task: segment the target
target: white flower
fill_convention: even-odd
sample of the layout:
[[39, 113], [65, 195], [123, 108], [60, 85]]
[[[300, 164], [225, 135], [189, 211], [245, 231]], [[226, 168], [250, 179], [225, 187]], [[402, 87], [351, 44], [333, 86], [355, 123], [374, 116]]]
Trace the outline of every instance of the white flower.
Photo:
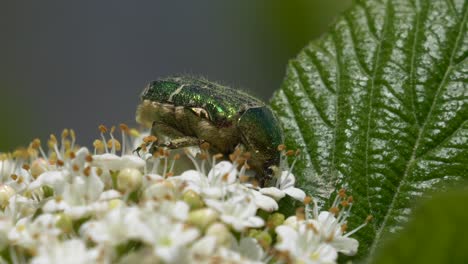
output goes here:
[[278, 210], [279, 207], [276, 201], [270, 197], [261, 193], [260, 192], [253, 189], [249, 189], [249, 190], [253, 195], [255, 202], [255, 203], [259, 209], [260, 208], [265, 211], [270, 212], [272, 212]]
[[25, 190], [33, 179], [30, 173], [26, 170], [22, 168], [20, 168], [15, 170], [15, 173], [12, 174], [6, 184], [13, 188], [17, 192], [21, 192]]
[[[256, 239], [249, 237], [242, 237], [239, 242], [232, 243], [231, 251], [238, 253], [241, 258], [244, 262], [251, 263], [263, 263], [266, 257], [264, 251]], [[221, 255], [227, 254], [227, 251], [221, 250]]]
[[306, 194], [300, 189], [294, 187], [295, 182], [295, 178], [293, 174], [289, 171], [282, 171], [280, 178], [276, 182], [275, 187], [271, 187], [261, 188], [260, 191], [263, 194], [268, 195], [278, 200], [282, 199], [286, 195], [288, 195], [295, 199], [300, 201], [304, 201]]
[[349, 232], [345, 233], [347, 228], [347, 218], [349, 217], [352, 206], [352, 197], [347, 197], [344, 188], [338, 192], [338, 193], [330, 209], [330, 212], [324, 211], [318, 212], [318, 208], [314, 199], [313, 202], [314, 208], [311, 210], [307, 204], [306, 219], [299, 219], [295, 216], [290, 217], [282, 224], [299, 231], [305, 225], [311, 228], [314, 232], [315, 236], [319, 239], [320, 243], [325, 243], [331, 246], [338, 252], [348, 255], [355, 255], [358, 249], [359, 242], [350, 236], [365, 226], [371, 218], [369, 216], [364, 223], [353, 230]]
[[[100, 199], [104, 189], [104, 184], [100, 178], [96, 175], [95, 168], [94, 168], [89, 171], [88, 176], [74, 176], [71, 183], [66, 182], [63, 187], [57, 188], [64, 191], [55, 193], [55, 199], [52, 199], [45, 203], [42, 210], [49, 212], [63, 211], [74, 219], [77, 219], [88, 215], [93, 212], [101, 212], [107, 209], [107, 205], [99, 200]], [[49, 175], [47, 172], [42, 175]]]
[[336, 249], [337, 251], [347, 255], [352, 255], [356, 254], [359, 244], [357, 240], [349, 237], [351, 233], [347, 234], [343, 234], [343, 223], [339, 222], [332, 213], [326, 211], [322, 211], [319, 215], [317, 220], [313, 219], [308, 221], [313, 223], [318, 229], [322, 240], [326, 241]]
[[231, 163], [227, 161], [221, 161], [212, 168], [207, 175], [195, 170], [190, 170], [183, 173], [178, 177], [172, 177], [175, 178], [179, 178], [187, 182], [187, 187], [185, 189], [192, 190], [201, 195], [208, 198], [213, 198], [217, 199], [223, 197], [226, 193], [226, 188], [230, 185], [236, 183], [238, 172], [235, 166]]
[[12, 219], [9, 218], [11, 217], [5, 216], [1, 216], [0, 219], [0, 250], [3, 250], [8, 244], [9, 243], [8, 236], [9, 231], [13, 229], [14, 228]]
[[171, 220], [163, 215], [147, 214], [144, 221], [148, 228], [148, 232], [139, 235], [143, 240], [154, 247], [154, 253], [164, 261], [170, 263], [177, 263], [180, 257], [182, 252], [188, 251], [187, 245], [195, 240], [199, 235], [199, 231], [194, 228], [187, 227], [182, 223], [178, 223]]
[[8, 233], [8, 240], [14, 244], [19, 245], [26, 248], [33, 249], [39, 245], [49, 243], [56, 240], [61, 233], [61, 230], [56, 227], [56, 223], [58, 219], [58, 216], [50, 214], [42, 214], [32, 221], [30, 217], [21, 219], [17, 222], [15, 227]]
[[117, 208], [110, 211], [103, 219], [95, 221], [87, 221], [80, 229], [81, 234], [92, 239], [95, 243], [113, 246], [120, 244], [134, 238], [138, 238], [142, 235], [150, 231], [144, 224], [140, 218], [140, 210], [137, 208]]
[[267, 262], [266, 254], [255, 239], [248, 237], [242, 237], [239, 242], [232, 235], [231, 240], [230, 247], [225, 247], [217, 243], [217, 237], [207, 235], [194, 243], [190, 250], [190, 253], [192, 257], [192, 262], [201, 263], [211, 263], [214, 261], [221, 263], [250, 263], [254, 264], [265, 263]]
[[117, 155], [110, 153], [105, 153], [103, 154], [93, 155], [92, 160], [93, 160], [91, 164], [96, 167], [100, 167], [106, 170], [118, 171], [127, 168], [142, 169], [147, 163], [141, 158], [137, 156], [133, 155], [124, 155], [121, 157]]
[[65, 241], [42, 245], [39, 249], [38, 255], [34, 257], [31, 261], [32, 264], [60, 264], [64, 263], [71, 264], [82, 264], [95, 263], [97, 256], [97, 252], [94, 250], [90, 250], [86, 249], [85, 244], [82, 240], [76, 239], [73, 239]]
[[240, 194], [230, 197], [224, 201], [211, 199], [205, 199], [206, 204], [210, 207], [218, 211], [221, 215], [220, 217], [223, 222], [232, 225], [233, 228], [238, 231], [242, 231], [248, 228], [256, 228], [264, 226], [264, 220], [256, 215], [257, 207], [255, 203], [255, 199], [247, 194]]
[[275, 246], [277, 250], [289, 253], [289, 256], [293, 258], [293, 262], [316, 264], [323, 263], [335, 263], [337, 258], [337, 252], [334, 247], [325, 243], [322, 243], [319, 237], [313, 227], [302, 223], [297, 230], [289, 226], [282, 225], [277, 227], [275, 230], [280, 240]]
[[38, 178], [29, 185], [28, 188], [30, 190], [34, 190], [44, 186], [48, 186], [52, 188], [53, 188], [55, 193], [62, 194], [64, 190], [65, 185], [67, 181], [67, 176], [68, 172], [66, 171], [47, 171], [38, 176]]

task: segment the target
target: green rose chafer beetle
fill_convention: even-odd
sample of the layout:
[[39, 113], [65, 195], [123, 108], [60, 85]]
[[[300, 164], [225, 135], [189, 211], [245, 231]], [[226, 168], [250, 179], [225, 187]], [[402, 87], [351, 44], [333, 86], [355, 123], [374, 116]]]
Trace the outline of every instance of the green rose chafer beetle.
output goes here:
[[231, 153], [238, 147], [252, 154], [248, 163], [252, 169], [256, 171], [259, 182], [262, 186], [273, 176], [273, 172], [280, 162], [280, 154], [276, 148], [283, 143], [283, 136], [281, 128], [277, 119], [270, 108], [260, 100], [244, 92], [201, 79], [184, 76], [174, 76], [165, 78], [150, 82], [141, 94], [141, 102], [138, 107], [136, 116], [137, 122], [152, 128], [152, 134], [158, 138], [157, 145], [178, 148], [197, 145], [203, 142], [208, 142], [215, 151], [227, 155]]

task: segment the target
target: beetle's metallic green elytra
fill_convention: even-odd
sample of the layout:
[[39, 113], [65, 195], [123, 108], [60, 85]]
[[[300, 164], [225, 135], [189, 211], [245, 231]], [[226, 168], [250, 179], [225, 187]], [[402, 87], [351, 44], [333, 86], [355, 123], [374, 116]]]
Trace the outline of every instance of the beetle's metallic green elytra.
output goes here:
[[270, 108], [260, 100], [244, 92], [201, 79], [184, 76], [174, 76], [165, 78], [150, 82], [141, 94], [141, 102], [137, 110], [136, 118], [138, 122], [152, 128], [152, 134], [158, 138], [158, 144], [174, 148], [179, 148], [199, 144], [206, 141], [217, 151], [226, 155], [232, 153], [236, 147], [240, 147], [252, 154], [249, 164], [256, 172], [262, 186], [271, 177], [273, 167], [279, 165], [280, 157], [277, 147], [283, 143], [283, 134], [278, 120]]

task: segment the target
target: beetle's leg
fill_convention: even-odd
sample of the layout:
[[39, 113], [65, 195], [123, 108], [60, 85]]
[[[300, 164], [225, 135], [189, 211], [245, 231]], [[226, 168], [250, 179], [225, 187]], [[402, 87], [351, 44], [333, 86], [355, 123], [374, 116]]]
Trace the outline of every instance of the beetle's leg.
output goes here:
[[184, 137], [172, 139], [167, 143], [166, 142], [165, 146], [172, 149], [176, 149], [185, 147], [196, 146], [200, 145], [203, 141], [203, 140], [193, 137], [185, 136], [187, 137]]
[[[155, 143], [154, 141], [150, 148], [150, 152], [154, 152], [158, 147], [166, 147], [171, 149], [175, 149], [180, 148], [192, 146], [197, 146], [203, 142], [201, 139], [194, 137], [184, 135], [183, 133], [169, 125], [162, 123], [158, 123], [154, 122], [152, 129], [152, 134], [156, 136], [158, 139]], [[164, 142], [163, 141], [164, 137], [170, 139]]]

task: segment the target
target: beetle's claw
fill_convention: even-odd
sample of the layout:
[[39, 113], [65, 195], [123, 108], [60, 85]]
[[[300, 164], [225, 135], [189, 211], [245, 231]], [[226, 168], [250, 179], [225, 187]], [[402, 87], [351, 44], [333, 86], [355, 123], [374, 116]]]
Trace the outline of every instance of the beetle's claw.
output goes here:
[[140, 147], [136, 148], [136, 149], [132, 151], [132, 154], [136, 152], [136, 154], [139, 156], [137, 157], [141, 157], [140, 152], [142, 148], [143, 147]]

